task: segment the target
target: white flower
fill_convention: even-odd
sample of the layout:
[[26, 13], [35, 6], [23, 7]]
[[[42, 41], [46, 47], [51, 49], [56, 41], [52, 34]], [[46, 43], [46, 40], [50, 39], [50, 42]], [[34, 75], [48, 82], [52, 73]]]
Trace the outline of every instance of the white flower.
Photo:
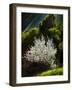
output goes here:
[[26, 55], [25, 55], [28, 61], [35, 62], [40, 62], [40, 61], [51, 65], [52, 68], [54, 64], [55, 67], [54, 61], [55, 63], [55, 55], [57, 51], [57, 50], [54, 46], [52, 39], [51, 40], [49, 39], [48, 38], [47, 45], [45, 45], [45, 41], [43, 35], [40, 41], [40, 39], [35, 39], [34, 45], [35, 43], [35, 45], [31, 47], [29, 51], [27, 51]]

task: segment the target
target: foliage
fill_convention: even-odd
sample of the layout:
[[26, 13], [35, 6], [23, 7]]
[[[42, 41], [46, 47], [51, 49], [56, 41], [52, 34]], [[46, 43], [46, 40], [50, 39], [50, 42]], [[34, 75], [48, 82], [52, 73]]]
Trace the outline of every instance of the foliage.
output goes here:
[[46, 30], [44, 29], [48, 29], [51, 28], [55, 25], [54, 20], [55, 20], [55, 16], [51, 14], [49, 16], [48, 14], [40, 24], [39, 23], [39, 28], [42, 33]]
[[34, 46], [31, 46], [30, 50], [27, 51], [25, 55], [24, 55], [27, 60], [33, 62], [42, 62], [48, 65], [50, 65], [51, 69], [52, 68], [56, 67], [55, 61], [56, 57], [55, 59], [55, 53], [56, 55], [57, 50], [54, 46], [53, 41], [52, 43], [52, 38], [51, 40], [49, 39], [48, 38], [47, 45], [45, 45], [45, 41], [43, 35], [40, 41], [40, 39], [35, 39], [34, 44]]
[[37, 74], [37, 76], [45, 76], [58, 75], [63, 75], [63, 67], [59, 67], [51, 70], [47, 70]]
[[32, 39], [36, 36], [38, 36], [38, 32], [39, 32], [38, 28], [30, 28], [32, 29], [22, 32], [22, 42], [26, 42], [25, 43], [30, 40], [34, 40]]
[[[64, 63], [63, 62], [63, 58], [60, 58], [64, 56], [62, 55], [63, 53], [63, 47], [62, 49], [63, 45], [63, 20], [62, 15], [58, 16], [60, 15], [50, 15], [52, 14], [49, 15], [41, 22], [39, 26], [39, 30], [44, 37], [45, 39], [46, 44], [49, 36], [50, 39], [53, 39], [53, 43], [54, 43], [57, 49], [57, 55], [56, 53], [57, 63], [60, 64]], [[62, 63], [60, 63], [60, 62], [61, 62]]]

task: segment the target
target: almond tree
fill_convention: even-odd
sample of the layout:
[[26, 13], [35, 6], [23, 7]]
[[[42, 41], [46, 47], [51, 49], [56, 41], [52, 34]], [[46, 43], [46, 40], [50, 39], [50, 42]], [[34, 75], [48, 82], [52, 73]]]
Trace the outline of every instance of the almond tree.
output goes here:
[[56, 67], [55, 60], [56, 59], [55, 55], [57, 51], [57, 50], [54, 45], [52, 39], [48, 39], [47, 43], [45, 46], [45, 41], [43, 36], [42, 35], [41, 39], [37, 39], [35, 38], [34, 46], [31, 46], [30, 50], [28, 51], [27, 52], [24, 56], [27, 60], [33, 62], [38, 62], [36, 63], [41, 62], [47, 65], [50, 65], [50, 68], [52, 68]]

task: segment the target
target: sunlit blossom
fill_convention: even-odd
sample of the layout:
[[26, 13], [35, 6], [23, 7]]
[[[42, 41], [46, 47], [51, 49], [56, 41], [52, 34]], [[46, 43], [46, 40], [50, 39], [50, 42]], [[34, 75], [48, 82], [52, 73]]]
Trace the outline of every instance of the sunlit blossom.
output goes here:
[[55, 61], [56, 57], [55, 57], [57, 50], [55, 47], [53, 43], [53, 40], [52, 39], [48, 39], [47, 44], [48, 45], [45, 45], [45, 41], [43, 35], [41, 39], [35, 39], [34, 46], [31, 46], [30, 50], [28, 51], [27, 52], [25, 56], [25, 57], [28, 61], [35, 62], [42, 62], [46, 64], [49, 64], [51, 68], [57, 67], [56, 66]]

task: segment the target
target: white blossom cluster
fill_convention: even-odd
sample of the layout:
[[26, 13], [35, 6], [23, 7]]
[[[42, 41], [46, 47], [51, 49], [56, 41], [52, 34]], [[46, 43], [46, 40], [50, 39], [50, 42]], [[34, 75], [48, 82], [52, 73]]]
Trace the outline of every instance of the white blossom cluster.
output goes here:
[[54, 46], [52, 39], [51, 40], [49, 39], [48, 38], [47, 45], [45, 45], [45, 41], [43, 35], [41, 39], [35, 39], [34, 46], [31, 47], [29, 51], [28, 50], [25, 56], [26, 57], [28, 61], [35, 62], [42, 62], [47, 64], [51, 64], [49, 65], [53, 68], [57, 66], [56, 65], [54, 62], [55, 62], [55, 55], [57, 51], [57, 50]]

